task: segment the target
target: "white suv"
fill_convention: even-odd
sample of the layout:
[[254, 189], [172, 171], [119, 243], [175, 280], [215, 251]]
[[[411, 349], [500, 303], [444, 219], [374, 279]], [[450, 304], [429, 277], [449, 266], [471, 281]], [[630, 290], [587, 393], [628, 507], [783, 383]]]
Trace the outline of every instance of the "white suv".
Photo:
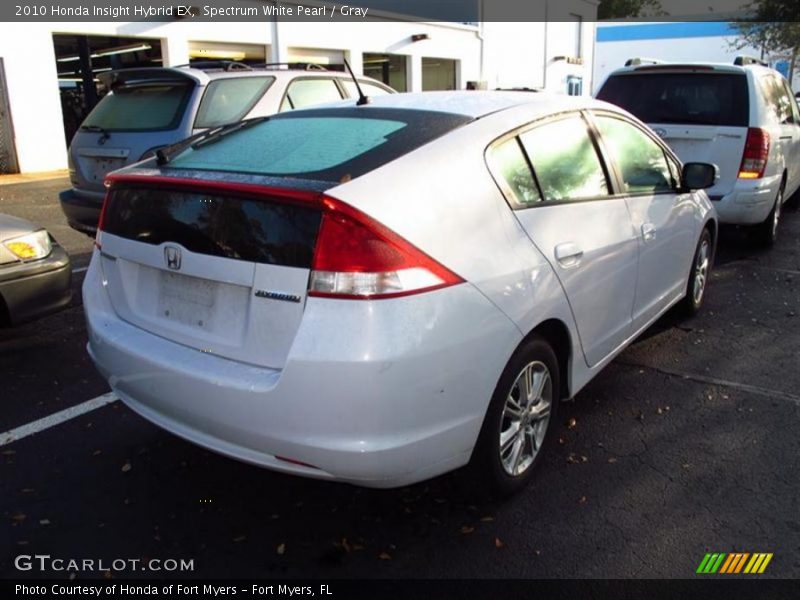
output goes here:
[[800, 114], [796, 100], [787, 82], [780, 73], [751, 58], [738, 56], [734, 64], [675, 64], [639, 59], [628, 60], [625, 67], [612, 72], [599, 91], [597, 97], [625, 108], [652, 127], [674, 150], [683, 161], [715, 163], [720, 169], [720, 178], [707, 192], [715, 205], [721, 222], [742, 225], [752, 225], [760, 239], [771, 246], [776, 238], [782, 204], [800, 188]]

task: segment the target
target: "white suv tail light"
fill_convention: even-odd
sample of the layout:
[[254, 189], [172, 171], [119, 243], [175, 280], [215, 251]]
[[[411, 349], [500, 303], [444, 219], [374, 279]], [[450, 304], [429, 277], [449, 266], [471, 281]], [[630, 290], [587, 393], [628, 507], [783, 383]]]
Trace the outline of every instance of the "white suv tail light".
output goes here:
[[743, 155], [738, 175], [739, 179], [757, 179], [763, 177], [766, 167], [769, 154], [770, 144], [770, 139], [769, 134], [766, 130], [758, 128], [748, 128]]

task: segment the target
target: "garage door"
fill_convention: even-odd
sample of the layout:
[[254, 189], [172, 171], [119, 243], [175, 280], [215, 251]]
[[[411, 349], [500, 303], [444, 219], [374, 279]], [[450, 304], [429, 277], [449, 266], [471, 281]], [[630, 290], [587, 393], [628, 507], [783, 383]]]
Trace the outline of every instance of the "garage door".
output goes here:
[[0, 57], [0, 174], [8, 174], [18, 172], [14, 143], [13, 131], [9, 106], [3, 59]]

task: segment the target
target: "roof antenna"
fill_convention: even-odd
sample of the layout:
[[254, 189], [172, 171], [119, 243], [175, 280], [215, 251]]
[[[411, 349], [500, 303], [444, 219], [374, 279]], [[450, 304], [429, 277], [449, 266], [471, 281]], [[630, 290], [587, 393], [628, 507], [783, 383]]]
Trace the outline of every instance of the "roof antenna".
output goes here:
[[369, 104], [372, 100], [364, 94], [355, 75], [354, 74], [351, 67], [346, 59], [344, 59], [344, 63], [355, 85], [359, 95], [359, 97], [356, 103], [356, 106], [361, 106]]

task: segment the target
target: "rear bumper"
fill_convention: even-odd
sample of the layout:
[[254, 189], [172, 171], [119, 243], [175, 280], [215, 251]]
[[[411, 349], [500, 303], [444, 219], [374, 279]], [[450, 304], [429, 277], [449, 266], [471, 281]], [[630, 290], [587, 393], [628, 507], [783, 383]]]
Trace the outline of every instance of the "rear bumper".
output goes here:
[[93, 236], [95, 235], [103, 203], [103, 194], [92, 194], [77, 193], [74, 189], [71, 189], [60, 192], [59, 197], [60, 205], [69, 225], [74, 229], [83, 233]]
[[62, 247], [54, 244], [51, 254], [47, 258], [37, 261], [0, 268], [0, 294], [7, 308], [10, 324], [14, 325], [37, 318], [64, 308], [71, 301], [71, 267], [69, 257]]
[[283, 370], [258, 367], [214, 356], [164, 339], [126, 323], [115, 314], [104, 286], [99, 261], [93, 259], [84, 283], [84, 301], [89, 337], [88, 352], [117, 395], [133, 410], [159, 426], [194, 443], [233, 458], [275, 470], [322, 479], [337, 480], [372, 487], [396, 487], [427, 479], [468, 463], [492, 393], [505, 363], [522, 336], [516, 327], [468, 283], [404, 299], [369, 302], [310, 299]]
[[744, 180], [738, 180], [732, 191], [720, 197], [711, 197], [718, 214], [721, 223], [741, 225], [753, 225], [761, 223], [767, 218], [775, 202], [781, 182], [781, 175], [773, 176], [773, 177], [750, 181]]

